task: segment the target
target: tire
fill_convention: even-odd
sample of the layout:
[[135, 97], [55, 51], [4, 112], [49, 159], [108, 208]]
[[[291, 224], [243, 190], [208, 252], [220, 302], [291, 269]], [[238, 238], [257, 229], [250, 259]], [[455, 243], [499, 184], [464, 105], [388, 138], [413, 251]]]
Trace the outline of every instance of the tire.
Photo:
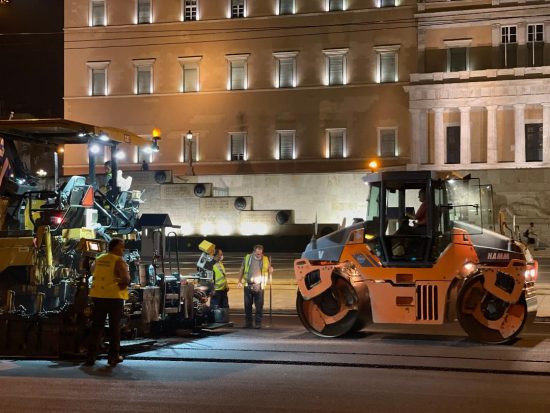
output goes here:
[[[362, 328], [362, 323], [359, 319], [360, 314], [357, 307], [358, 299], [355, 291], [348, 281], [339, 276], [335, 275], [331, 287], [320, 295], [311, 300], [305, 301], [298, 290], [296, 303], [297, 311], [300, 320], [306, 329], [312, 333], [320, 337], [331, 338], [339, 337]], [[338, 321], [332, 324], [327, 324], [322, 327], [316, 327], [313, 314], [317, 314], [321, 313], [327, 316], [333, 316], [343, 311], [346, 312], [345, 316]]]
[[[503, 344], [511, 341], [520, 333], [524, 326], [528, 315], [524, 294], [517, 303], [510, 304], [505, 302], [488, 292], [483, 286], [484, 278], [480, 273], [471, 277], [465, 281], [457, 296], [457, 318], [464, 331], [473, 339], [480, 342], [490, 344]], [[490, 323], [492, 326], [486, 325]]]

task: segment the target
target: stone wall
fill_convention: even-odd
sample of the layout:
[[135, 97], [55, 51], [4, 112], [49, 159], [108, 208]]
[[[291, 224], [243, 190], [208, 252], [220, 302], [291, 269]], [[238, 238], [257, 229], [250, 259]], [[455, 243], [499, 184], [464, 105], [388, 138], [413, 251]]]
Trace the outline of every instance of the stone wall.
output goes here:
[[[229, 227], [239, 227], [245, 222], [269, 221], [278, 210], [292, 210], [291, 224], [310, 224], [316, 220], [320, 223], [341, 223], [344, 217], [349, 224], [354, 217], [365, 217], [366, 211], [367, 186], [361, 180], [365, 173], [277, 174], [190, 176], [168, 176], [169, 183], [161, 185], [154, 182], [154, 171], [148, 172], [133, 172], [133, 189], [146, 189], [142, 212], [160, 212], [169, 213], [174, 223], [185, 227], [191, 225], [200, 233], [202, 224], [210, 231], [219, 232], [216, 223], [222, 221]], [[506, 206], [516, 217], [516, 222], [522, 233], [530, 222], [534, 222], [542, 242], [550, 242], [550, 169], [513, 169], [460, 171], [461, 175], [469, 172], [483, 184], [493, 184], [495, 221], [499, 207]], [[206, 194], [215, 196], [201, 198], [194, 195], [193, 188], [196, 183], [211, 184]], [[240, 211], [233, 206], [236, 197], [244, 197], [247, 201], [246, 210]]]

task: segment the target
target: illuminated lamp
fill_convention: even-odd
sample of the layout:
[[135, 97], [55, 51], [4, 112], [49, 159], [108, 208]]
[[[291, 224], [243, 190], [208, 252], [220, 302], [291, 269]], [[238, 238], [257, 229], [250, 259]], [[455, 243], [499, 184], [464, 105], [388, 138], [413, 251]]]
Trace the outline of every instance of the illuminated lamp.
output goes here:
[[369, 162], [368, 166], [371, 171], [372, 172], [374, 173], [379, 168], [379, 164], [378, 161], [374, 160], [373, 160]]

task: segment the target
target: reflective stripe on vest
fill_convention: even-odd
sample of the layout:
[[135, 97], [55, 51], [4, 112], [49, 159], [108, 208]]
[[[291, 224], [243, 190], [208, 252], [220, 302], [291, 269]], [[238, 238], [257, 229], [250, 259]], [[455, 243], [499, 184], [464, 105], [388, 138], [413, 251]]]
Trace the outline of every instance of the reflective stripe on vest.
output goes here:
[[[247, 254], [245, 257], [243, 276], [245, 280], [247, 283], [251, 283], [250, 276], [249, 271], [250, 273], [250, 265], [252, 257], [252, 254]], [[262, 263], [260, 271], [261, 271], [261, 275], [265, 277], [268, 276], [269, 261], [268, 257], [264, 256], [263, 255]], [[256, 283], [260, 283], [258, 282], [256, 281]]]
[[219, 262], [215, 264], [213, 268], [215, 281], [215, 290], [218, 291], [224, 291], [227, 287], [227, 281], [225, 273], [225, 269], [224, 266], [222, 262]]
[[127, 288], [121, 290], [115, 278], [115, 273], [116, 263], [122, 259], [122, 257], [110, 253], [99, 256], [96, 260], [93, 275], [93, 281], [90, 293], [91, 297], [101, 298], [128, 299], [128, 292]]

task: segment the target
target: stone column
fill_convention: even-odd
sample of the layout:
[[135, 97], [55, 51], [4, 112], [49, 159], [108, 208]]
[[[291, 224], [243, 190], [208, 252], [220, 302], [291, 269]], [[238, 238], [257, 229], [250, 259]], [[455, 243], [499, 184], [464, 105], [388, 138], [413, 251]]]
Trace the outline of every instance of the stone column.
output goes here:
[[550, 103], [543, 103], [543, 132], [542, 143], [543, 147], [542, 160], [546, 163], [550, 162]]
[[460, 107], [460, 164], [467, 165], [471, 163], [471, 132], [470, 113], [471, 107]]
[[497, 130], [497, 105], [486, 106], [487, 110], [487, 164], [496, 164], [498, 161], [498, 153]]
[[429, 161], [429, 155], [430, 151], [428, 135], [428, 114], [427, 110], [420, 110], [419, 117], [419, 122], [420, 126], [419, 133], [419, 162], [422, 164], [427, 164]]
[[514, 104], [514, 114], [515, 136], [515, 163], [524, 163], [526, 159], [525, 152], [525, 115], [524, 111], [525, 107], [525, 104]]
[[418, 165], [420, 162], [420, 109], [409, 109], [411, 116], [411, 130], [410, 153], [410, 159], [409, 164], [414, 165]]
[[434, 108], [433, 110], [435, 114], [434, 127], [434, 133], [435, 137], [434, 140], [435, 166], [441, 166], [445, 164], [446, 160], [446, 147], [444, 126], [443, 119], [444, 108]]

